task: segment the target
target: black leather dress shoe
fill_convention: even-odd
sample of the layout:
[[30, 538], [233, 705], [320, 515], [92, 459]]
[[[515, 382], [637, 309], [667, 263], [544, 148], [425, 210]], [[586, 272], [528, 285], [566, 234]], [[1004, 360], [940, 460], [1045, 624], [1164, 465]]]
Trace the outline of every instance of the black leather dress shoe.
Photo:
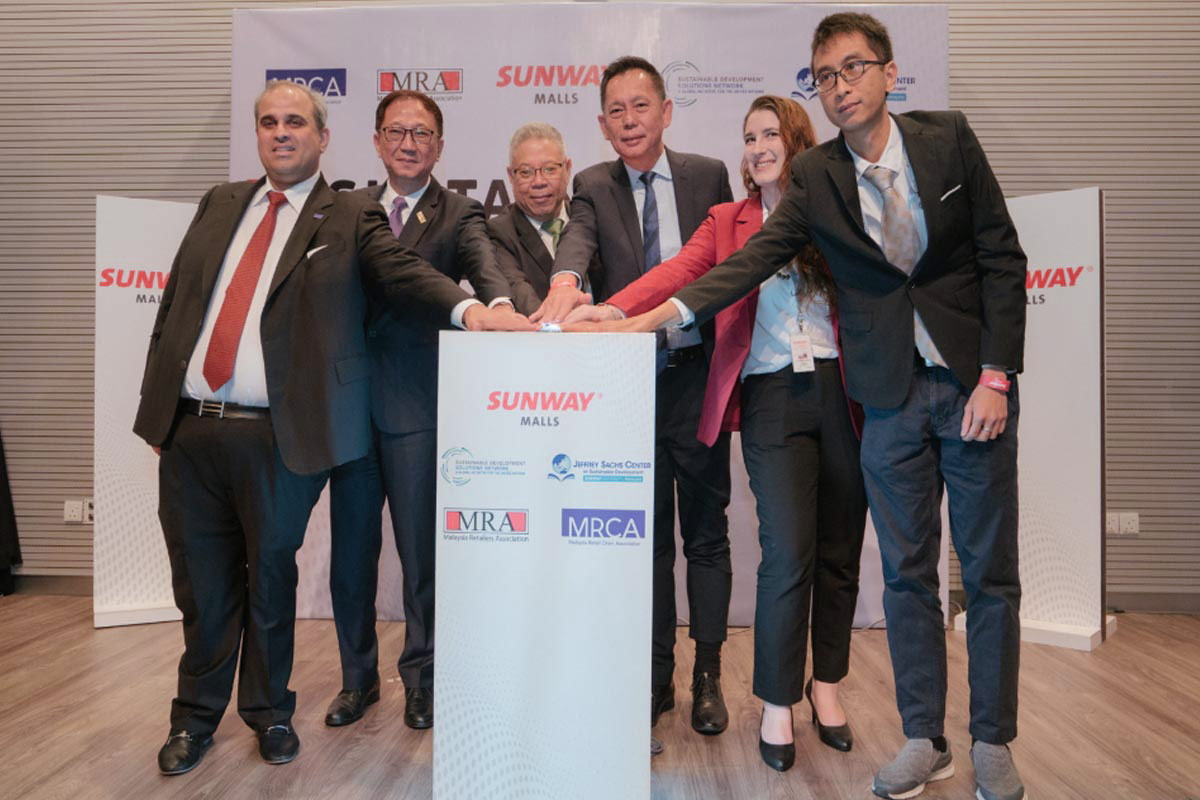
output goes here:
[[795, 759], [795, 746], [794, 741], [786, 744], [770, 744], [761, 738], [761, 716], [760, 719], [760, 733], [759, 748], [762, 759], [768, 766], [777, 771], [784, 772], [793, 766]]
[[727, 728], [729, 720], [720, 685], [719, 675], [704, 672], [694, 678], [691, 689], [693, 700], [691, 724], [694, 730], [705, 735], [718, 735]]
[[258, 732], [259, 750], [261, 756], [266, 763], [278, 765], [287, 763], [295, 759], [300, 749], [300, 741], [291, 724], [276, 724]]
[[405, 689], [405, 704], [404, 721], [407, 726], [413, 729], [422, 730], [432, 728], [434, 720], [434, 697], [432, 688], [419, 688]]
[[820, 721], [812, 699], [812, 679], [810, 678], [805, 687], [805, 694], [812, 709], [812, 720], [818, 730], [818, 735], [821, 742], [834, 749], [844, 752], [849, 752], [853, 745], [853, 736], [848, 723], [838, 726], [825, 726]]
[[172, 730], [157, 756], [159, 771], [165, 775], [178, 775], [188, 772], [198, 765], [213, 742], [212, 736]]
[[377, 680], [371, 688], [360, 690], [343, 690], [334, 699], [328, 707], [325, 722], [326, 726], [337, 727], [348, 725], [361, 719], [369, 705], [376, 703], [380, 698], [380, 685]]
[[673, 683], [667, 683], [669, 684], [652, 687], [651, 716], [651, 723], [652, 727], [656, 724], [661, 713], [671, 710], [675, 707], [674, 688]]

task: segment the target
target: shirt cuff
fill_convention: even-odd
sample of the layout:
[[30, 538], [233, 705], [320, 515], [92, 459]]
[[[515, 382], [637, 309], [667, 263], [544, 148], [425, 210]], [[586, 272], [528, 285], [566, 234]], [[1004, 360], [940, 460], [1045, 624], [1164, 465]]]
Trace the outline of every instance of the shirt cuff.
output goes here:
[[695, 320], [694, 313], [681, 301], [674, 297], [668, 299], [674, 304], [682, 319], [679, 323], [670, 327], [679, 328], [685, 328], [694, 324]]
[[551, 285], [552, 287], [559, 277], [559, 276], [566, 275], [573, 277], [575, 280], [575, 288], [581, 287], [583, 283], [581, 275], [573, 270], [562, 270], [551, 275]]
[[451, 324], [455, 327], [461, 329], [465, 329], [464, 318], [466, 309], [474, 305], [483, 305], [480, 301], [474, 298], [468, 298], [461, 301], [451, 310]]
[[495, 298], [487, 304], [489, 308], [494, 308], [498, 305], [503, 304], [514, 305], [510, 297], [504, 296]]
[[980, 369], [987, 370], [991, 370], [1000, 371], [1007, 374], [1011, 371], [1005, 367], [1000, 365], [986, 364], [982, 364]]

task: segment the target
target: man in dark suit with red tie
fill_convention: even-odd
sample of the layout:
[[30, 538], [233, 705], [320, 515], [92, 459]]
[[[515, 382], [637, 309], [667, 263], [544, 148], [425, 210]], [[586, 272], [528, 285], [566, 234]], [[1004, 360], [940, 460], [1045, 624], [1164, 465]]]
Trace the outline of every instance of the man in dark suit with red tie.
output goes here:
[[[677, 252], [703, 222], [710, 206], [733, 200], [726, 168], [719, 160], [667, 150], [662, 139], [674, 113], [660, 73], [646, 60], [630, 56], [609, 63], [601, 81], [600, 131], [620, 158], [584, 169], [575, 179], [570, 218], [558, 247], [549, 295], [532, 320], [559, 322], [582, 297], [581, 282], [586, 275], [596, 300], [601, 302]], [[721, 434], [710, 448], [696, 439], [714, 338], [712, 324], [669, 337], [656, 389], [656, 432], [651, 723], [675, 705], [673, 677], [677, 617], [675, 603], [675, 496], [679, 498], [679, 521], [687, 567], [690, 636], [696, 643], [692, 688], [692, 726], [698, 733], [719, 735], [729, 724], [720, 684], [720, 649], [726, 635], [731, 587], [731, 567], [726, 510], [730, 497], [729, 434]]]
[[288, 687], [293, 655], [297, 550], [301, 545], [308, 518], [332, 467], [363, 457], [371, 442], [368, 396], [369, 365], [364, 332], [368, 288], [394, 306], [422, 302], [472, 329], [522, 325], [516, 315], [482, 307], [452, 281], [395, 241], [378, 206], [355, 194], [332, 192], [319, 173], [319, 160], [330, 139], [323, 99], [306, 87], [272, 81], [255, 103], [255, 125], [264, 179], [216, 186], [205, 195], [175, 257], [151, 336], [134, 431], [160, 452], [160, 517], [170, 559], [175, 600], [182, 613], [185, 649], [178, 668], [178, 691], [172, 705], [170, 735], [157, 756], [160, 770], [169, 776], [189, 771], [203, 758], [228, 703], [240, 657], [237, 706], [240, 716], [257, 734], [261, 757], [274, 765], [293, 760], [300, 742], [291, 723], [296, 697]]
[[887, 29], [869, 14], [841, 13], [823, 19], [813, 38], [812, 69], [825, 113], [841, 132], [839, 137], [798, 155], [790, 168], [792, 183], [777, 208], [746, 246], [675, 296], [697, 321], [706, 320], [772, 275], [810, 242], [820, 248], [834, 277], [848, 394], [865, 408], [861, 463], [885, 576], [884, 603], [898, 705], [907, 742], [895, 759], [878, 771], [871, 789], [882, 798], [908, 798], [955, 772], [944, 730], [947, 676], [945, 634], [938, 585], [941, 498], [948, 494], [952, 537], [961, 561], [967, 608], [972, 759], [981, 800], [1021, 800], [1025, 792], [1007, 745], [1016, 737], [1021, 595], [1018, 564], [1017, 445], [1017, 374], [1023, 366], [1026, 260], [997, 181], [966, 118], [959, 112], [887, 113], [887, 96], [898, 76]]
[[[417, 306], [400, 311], [382, 302], [370, 302], [367, 337], [371, 374], [372, 449], [365, 458], [336, 468], [331, 475], [331, 549], [330, 586], [342, 668], [342, 689], [327, 708], [326, 725], [341, 726], [355, 722], [380, 697], [375, 609], [383, 502], [387, 498], [395, 541], [403, 571], [405, 642], [397, 664], [405, 689], [404, 722], [413, 729], [428, 729], [433, 723], [434, 597], [438, 335], [448, 325], [444, 314], [430, 315]], [[465, 278], [484, 302], [511, 308], [509, 283], [497, 267], [480, 202], [444, 189], [431, 174], [444, 149], [443, 113], [433, 100], [421, 92], [399, 89], [385, 96], [377, 105], [373, 143], [387, 173], [387, 182], [355, 192], [387, 213], [393, 236], [456, 283]]]

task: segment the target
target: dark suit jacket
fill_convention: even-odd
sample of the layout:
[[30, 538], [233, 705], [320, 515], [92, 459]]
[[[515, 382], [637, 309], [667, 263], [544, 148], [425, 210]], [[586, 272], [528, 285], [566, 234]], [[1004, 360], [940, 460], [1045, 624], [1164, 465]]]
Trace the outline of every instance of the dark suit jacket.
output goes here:
[[960, 112], [913, 112], [895, 117], [916, 182], [928, 229], [928, 247], [910, 276], [887, 262], [881, 250], [864, 230], [852, 157], [841, 136], [797, 156], [791, 164], [792, 184], [760, 233], [750, 238], [745, 247], [675, 296], [704, 320], [736, 300], [790, 260], [806, 242], [814, 242], [827, 259], [838, 289], [841, 341], [850, 396], [868, 407], [895, 408], [907, 397], [914, 356], [913, 309], [917, 310], [956, 379], [970, 391], [978, 381], [982, 364], [993, 364], [1017, 371], [1022, 370], [1026, 302], [1025, 285], [1026, 261], [998, 184], [965, 117]]
[[[379, 205], [360, 194], [333, 191], [318, 178], [277, 263], [260, 323], [272, 426], [285, 465], [296, 473], [313, 474], [367, 454], [371, 439], [368, 385], [369, 365], [365, 336], [367, 289], [397, 306], [418, 298], [447, 312], [470, 295], [397, 242]], [[176, 255], [152, 332], [134, 431], [151, 445], [160, 446], [170, 439], [188, 365], [226, 252], [248, 203], [264, 180], [217, 185], [204, 196]]]
[[[570, 209], [570, 220], [559, 239], [553, 271], [572, 270], [590, 278], [594, 301], [602, 302], [646, 272], [641, 226], [627, 172], [620, 159], [591, 166], [576, 175]], [[672, 174], [681, 240], [685, 244], [704, 220], [710, 207], [733, 199], [727, 170], [723, 162], [702, 156], [675, 152], [668, 149], [666, 153]], [[599, 264], [588, 268], [596, 257]]]
[[[371, 358], [371, 410], [376, 427], [388, 433], [399, 434], [436, 428], [438, 331], [450, 327], [449, 318], [438, 308], [431, 309], [412, 302], [406, 309], [397, 309], [385, 303], [371, 302], [368, 347]], [[511, 293], [508, 283], [496, 265], [494, 248], [488, 236], [483, 209], [478, 201], [445, 189], [434, 178], [411, 213], [397, 241], [410, 249], [456, 283], [466, 277], [483, 303]], [[386, 186], [382, 184], [357, 190], [356, 194], [378, 206]]]
[[550, 278], [554, 262], [539, 233], [516, 203], [512, 203], [487, 221], [488, 232], [495, 248], [497, 264], [509, 282], [516, 311], [529, 315], [538, 308], [548, 292]]

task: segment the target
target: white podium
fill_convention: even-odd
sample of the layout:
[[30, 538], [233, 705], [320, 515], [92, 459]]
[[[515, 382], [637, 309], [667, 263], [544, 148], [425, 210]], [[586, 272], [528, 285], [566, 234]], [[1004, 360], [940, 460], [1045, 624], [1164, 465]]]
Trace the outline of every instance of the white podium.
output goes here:
[[440, 339], [436, 647], [433, 785], [436, 800], [648, 798], [650, 793], [649, 723], [654, 425], [654, 339], [652, 335], [495, 334], [443, 332]]

